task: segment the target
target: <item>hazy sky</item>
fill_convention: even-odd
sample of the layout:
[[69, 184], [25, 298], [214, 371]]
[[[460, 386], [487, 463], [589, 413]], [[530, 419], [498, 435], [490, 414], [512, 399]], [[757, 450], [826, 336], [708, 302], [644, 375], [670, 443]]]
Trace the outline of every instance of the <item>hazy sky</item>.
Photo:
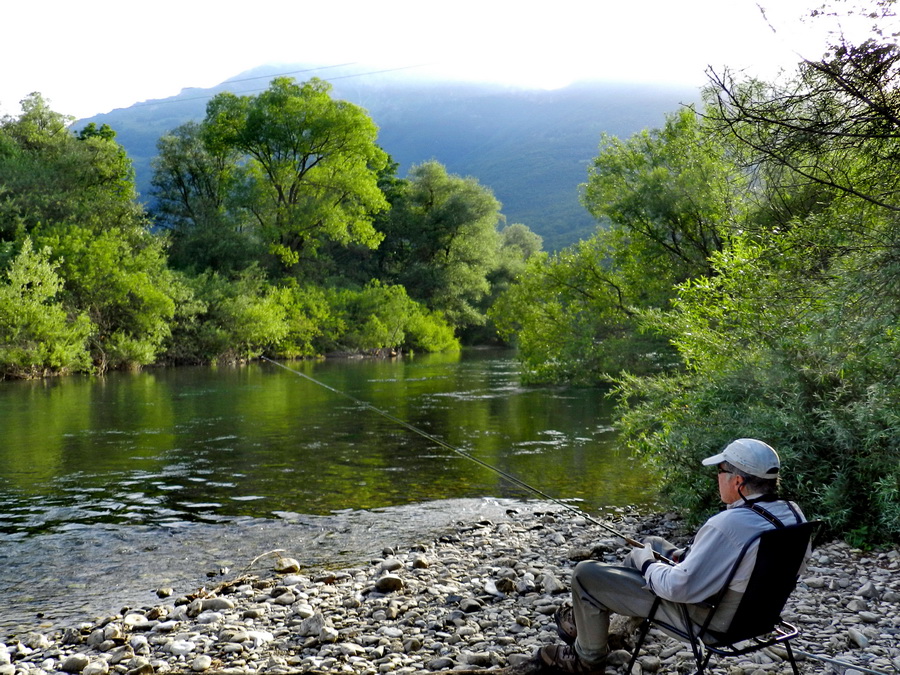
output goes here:
[[208, 87], [248, 69], [268, 63], [358, 64], [359, 71], [415, 66], [411, 71], [550, 88], [582, 78], [703, 85], [706, 66], [745, 68], [750, 75], [772, 76], [778, 63], [793, 66], [801, 55], [815, 57], [822, 52], [798, 31], [798, 18], [813, 0], [760, 0], [776, 33], [766, 23], [755, 0], [544, 0], [539, 3], [503, 0], [257, 0], [240, 4], [207, 0], [161, 0], [138, 4], [128, 0], [100, 0], [84, 3], [46, 0], [8, 3], [3, 11], [0, 44], [0, 114], [18, 114], [20, 100], [32, 91], [40, 91], [56, 111], [82, 118], [149, 99], [171, 96], [188, 86]]

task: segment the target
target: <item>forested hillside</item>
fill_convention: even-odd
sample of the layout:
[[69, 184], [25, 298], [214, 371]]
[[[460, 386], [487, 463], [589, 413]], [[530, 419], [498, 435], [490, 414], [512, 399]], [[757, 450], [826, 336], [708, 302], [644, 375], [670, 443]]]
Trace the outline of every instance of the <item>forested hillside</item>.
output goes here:
[[622, 137], [662, 123], [665, 113], [700, 97], [696, 89], [584, 83], [553, 91], [513, 89], [490, 85], [419, 81], [404, 73], [361, 75], [359, 68], [321, 70], [298, 64], [264, 67], [243, 73], [211, 89], [189, 89], [172, 98], [146, 102], [76, 122], [76, 129], [89, 123], [110, 125], [135, 164], [137, 187], [143, 199], [149, 198], [150, 161], [156, 154], [156, 141], [161, 135], [189, 120], [202, 120], [208, 100], [217, 92], [256, 93], [266, 88], [273, 74], [292, 73], [299, 81], [315, 75], [332, 83], [334, 96], [362, 106], [379, 127], [378, 143], [398, 164], [401, 177], [414, 165], [435, 159], [451, 173], [474, 177], [496, 194], [508, 223], [522, 223], [543, 237], [545, 249], [557, 249], [590, 235], [596, 222], [579, 201], [578, 186], [586, 181], [589, 162], [596, 153], [602, 132]]

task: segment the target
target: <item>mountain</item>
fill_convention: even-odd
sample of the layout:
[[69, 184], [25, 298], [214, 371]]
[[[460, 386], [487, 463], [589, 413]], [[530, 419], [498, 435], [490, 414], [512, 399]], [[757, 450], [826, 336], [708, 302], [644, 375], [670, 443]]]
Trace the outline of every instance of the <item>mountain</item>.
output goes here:
[[315, 75], [332, 83], [333, 96], [363, 106], [380, 128], [379, 143], [399, 164], [401, 177], [415, 164], [434, 159], [445, 165], [450, 173], [473, 177], [492, 189], [501, 203], [508, 223], [523, 223], [545, 238], [545, 249], [556, 250], [589, 235], [596, 223], [579, 202], [579, 185], [585, 182], [603, 132], [624, 138], [645, 128], [662, 126], [665, 115], [699, 99], [698, 91], [687, 88], [584, 82], [551, 91], [449, 81], [426, 81], [404, 73], [359, 73], [347, 68], [316, 71], [311, 65], [268, 65], [241, 74], [209, 89], [186, 89], [174, 97], [140, 103], [76, 122], [76, 129], [90, 122], [110, 125], [134, 162], [138, 187], [146, 202], [150, 199], [151, 158], [156, 154], [156, 140], [164, 133], [189, 120], [202, 120], [208, 99], [225, 90], [240, 94], [255, 94], [265, 89], [272, 76], [286, 74], [302, 81]]

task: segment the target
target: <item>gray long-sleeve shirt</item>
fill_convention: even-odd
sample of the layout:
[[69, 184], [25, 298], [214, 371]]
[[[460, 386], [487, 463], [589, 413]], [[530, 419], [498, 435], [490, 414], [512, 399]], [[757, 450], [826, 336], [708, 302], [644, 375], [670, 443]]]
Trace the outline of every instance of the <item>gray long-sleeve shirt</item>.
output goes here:
[[[688, 556], [681, 562], [673, 566], [662, 563], [653, 563], [647, 567], [644, 576], [653, 592], [664, 599], [684, 603], [697, 603], [706, 600], [719, 591], [724, 580], [736, 561], [746, 543], [756, 534], [774, 527], [768, 520], [751, 509], [742, 506], [744, 500], [739, 500], [708, 520], [696, 534]], [[736, 593], [743, 593], [755, 564], [758, 542], [748, 550], [728, 589]], [[786, 525], [797, 522], [787, 502], [781, 500], [759, 504]], [[794, 505], [799, 515], [803, 518], [802, 512]]]

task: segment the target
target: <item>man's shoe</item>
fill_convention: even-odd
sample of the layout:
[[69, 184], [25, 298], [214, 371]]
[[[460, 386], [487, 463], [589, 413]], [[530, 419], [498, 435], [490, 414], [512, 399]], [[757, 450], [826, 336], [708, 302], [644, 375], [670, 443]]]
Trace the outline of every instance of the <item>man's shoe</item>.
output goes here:
[[575, 623], [573, 607], [567, 605], [560, 608], [553, 614], [557, 632], [561, 639], [568, 645], [573, 645], [577, 637], [577, 628]]
[[566, 645], [543, 646], [537, 653], [538, 661], [548, 670], [556, 673], [586, 675], [605, 675], [605, 660], [597, 663], [585, 663], [580, 659], [575, 650], [574, 646]]

